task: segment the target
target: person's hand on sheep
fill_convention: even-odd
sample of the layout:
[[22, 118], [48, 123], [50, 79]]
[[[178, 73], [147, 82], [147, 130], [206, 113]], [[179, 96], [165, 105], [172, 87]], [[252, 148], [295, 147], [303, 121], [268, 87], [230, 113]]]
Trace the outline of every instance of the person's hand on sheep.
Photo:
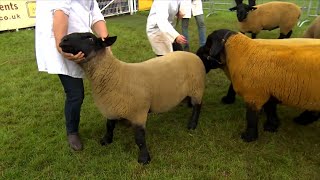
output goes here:
[[176, 37], [175, 42], [179, 43], [180, 44], [187, 44], [188, 43], [186, 38], [182, 35], [180, 35]]
[[181, 11], [179, 11], [176, 15], [177, 19], [182, 19], [184, 16], [186, 14]]
[[80, 53], [79, 51], [76, 55], [69, 53], [63, 52], [61, 48], [59, 46], [58, 50], [62, 56], [66, 59], [73, 61], [77, 63], [81, 62], [84, 58], [85, 60], [84, 53], [80, 51]]

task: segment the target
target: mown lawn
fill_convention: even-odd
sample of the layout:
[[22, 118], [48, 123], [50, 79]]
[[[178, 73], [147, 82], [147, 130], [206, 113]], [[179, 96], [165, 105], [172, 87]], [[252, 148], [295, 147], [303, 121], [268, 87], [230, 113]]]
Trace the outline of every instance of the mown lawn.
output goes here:
[[[307, 126], [300, 126], [293, 123], [292, 118], [299, 114], [301, 110], [280, 106], [278, 112], [282, 123], [278, 133], [264, 132], [260, 126], [260, 137], [256, 142], [244, 143], [240, 138], [240, 133], [245, 129], [245, 111], [242, 99], [238, 96], [235, 104], [229, 105], [220, 104], [220, 99], [227, 91], [229, 83], [222, 71], [218, 70], [211, 71], [208, 75], [203, 107], [198, 128], [194, 131], [189, 131], [186, 127], [187, 120], [191, 114], [191, 109], [184, 106], [179, 106], [169, 112], [160, 114], [151, 114], [148, 119], [147, 130], [147, 142], [152, 158], [150, 165], [142, 166], [137, 163], [137, 154], [138, 150], [134, 142], [132, 129], [124, 126], [116, 126], [114, 143], [106, 147], [100, 146], [99, 141], [105, 131], [105, 121], [94, 105], [89, 84], [85, 79], [86, 96], [82, 109], [80, 131], [85, 147], [82, 152], [72, 152], [67, 145], [63, 112], [64, 100], [64, 93], [57, 76], [38, 72], [35, 58], [34, 45], [34, 30], [22, 30], [18, 32], [8, 32], [0, 34], [0, 45], [1, 49], [0, 66], [0, 179], [320, 179], [320, 121]], [[107, 19], [108, 27], [111, 35], [117, 35], [118, 39], [112, 48], [115, 55], [120, 59], [127, 62], [138, 62], [143, 61], [154, 56], [145, 33], [146, 15], [142, 13], [131, 16], [127, 15]], [[223, 28], [237, 30], [235, 14], [228, 12], [219, 12], [205, 19], [207, 27], [207, 34], [216, 29]], [[197, 30], [193, 18], [190, 26], [191, 50], [196, 51], [198, 45], [197, 38]], [[261, 38], [278, 38], [278, 29], [271, 32], [263, 32], [257, 36]], [[293, 37], [299, 37], [308, 24], [294, 29]], [[261, 123], [266, 119], [261, 115]]]

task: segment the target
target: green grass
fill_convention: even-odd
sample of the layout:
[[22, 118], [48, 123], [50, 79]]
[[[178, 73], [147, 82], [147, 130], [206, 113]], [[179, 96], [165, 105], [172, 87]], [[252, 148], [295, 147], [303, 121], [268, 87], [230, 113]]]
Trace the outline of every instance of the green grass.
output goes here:
[[[299, 114], [301, 110], [280, 106], [278, 111], [282, 124], [277, 133], [264, 132], [260, 126], [260, 136], [257, 141], [250, 143], [243, 142], [240, 138], [240, 134], [245, 128], [245, 111], [242, 99], [238, 96], [235, 104], [229, 105], [220, 104], [221, 97], [226, 93], [229, 82], [221, 70], [212, 70], [208, 75], [203, 107], [198, 128], [194, 131], [187, 131], [186, 126], [187, 120], [191, 114], [191, 110], [183, 106], [179, 106], [169, 112], [149, 115], [147, 127], [147, 144], [150, 150], [152, 161], [148, 166], [142, 166], [137, 163], [137, 154], [138, 150], [134, 142], [132, 129], [124, 126], [117, 126], [115, 132], [114, 143], [106, 147], [100, 146], [99, 141], [105, 131], [105, 121], [94, 105], [89, 84], [85, 79], [86, 96], [82, 109], [80, 131], [85, 147], [82, 152], [72, 152], [67, 145], [63, 112], [64, 100], [64, 93], [57, 76], [38, 72], [35, 58], [34, 45], [34, 30], [23, 30], [18, 32], [9, 32], [0, 34], [0, 44], [1, 48], [0, 67], [0, 179], [238, 179], [320, 179], [320, 123], [316, 122], [307, 126], [298, 126], [292, 122], [292, 118]], [[114, 55], [126, 62], [138, 62], [143, 61], [154, 56], [145, 33], [146, 13], [141, 13], [131, 16], [122, 16], [106, 19], [111, 35], [117, 35], [118, 39], [112, 48]], [[223, 28], [237, 30], [235, 14], [228, 12], [219, 12], [205, 19], [207, 27], [207, 34], [216, 29]], [[191, 50], [196, 51], [198, 45], [197, 36], [197, 30], [193, 18], [190, 23]], [[258, 35], [259, 38], [278, 38], [278, 29], [270, 32], [264, 32]], [[299, 37], [308, 24], [294, 30], [293, 37]], [[261, 122], [266, 119], [262, 115]]]

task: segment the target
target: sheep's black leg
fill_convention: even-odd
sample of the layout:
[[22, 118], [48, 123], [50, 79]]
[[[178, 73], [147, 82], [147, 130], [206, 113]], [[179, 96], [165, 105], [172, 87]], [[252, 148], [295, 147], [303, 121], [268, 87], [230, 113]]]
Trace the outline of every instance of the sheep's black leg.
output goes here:
[[251, 37], [252, 39], [256, 39], [256, 35], [257, 36], [255, 33], [251, 33]]
[[301, 125], [307, 125], [312, 123], [313, 122], [318, 120], [320, 116], [320, 112], [310, 111], [307, 110], [305, 111], [298, 116], [299, 117], [294, 118], [294, 122]]
[[140, 152], [139, 151], [138, 161], [139, 163], [144, 165], [149, 163], [151, 160], [146, 144], [145, 135], [145, 129], [143, 127], [139, 126], [134, 126], [135, 140], [136, 143], [139, 148]]
[[287, 36], [282, 33], [280, 33], [280, 37], [279, 35], [278, 39], [282, 39], [287, 38], [285, 37]]
[[186, 103], [188, 105], [186, 106], [190, 108], [193, 107], [191, 97], [187, 96], [182, 102], [182, 103]]
[[280, 122], [277, 115], [277, 105], [278, 101], [271, 98], [264, 106], [264, 110], [266, 114], [267, 118], [267, 119], [264, 125], [264, 130], [267, 131], [272, 132], [276, 132], [280, 124]]
[[102, 145], [106, 145], [112, 143], [113, 139], [113, 133], [115, 126], [117, 120], [115, 120], [107, 119], [106, 126], [106, 132], [104, 136], [100, 141], [101, 146]]
[[242, 133], [241, 137], [244, 141], [249, 142], [256, 140], [258, 137], [258, 116], [259, 112], [251, 107], [250, 105], [247, 105], [246, 116], [247, 124], [246, 131]]
[[192, 129], [194, 130], [197, 126], [199, 118], [199, 117], [201, 110], [201, 104], [197, 104], [193, 105], [193, 110], [191, 118], [189, 121], [188, 125], [188, 129]]
[[290, 38], [292, 34], [293, 31], [291, 31], [293, 30], [289, 31], [285, 38]]
[[225, 96], [221, 99], [222, 103], [226, 104], [230, 104], [234, 103], [236, 94], [236, 92], [234, 91], [232, 83], [231, 83], [229, 87], [227, 95]]

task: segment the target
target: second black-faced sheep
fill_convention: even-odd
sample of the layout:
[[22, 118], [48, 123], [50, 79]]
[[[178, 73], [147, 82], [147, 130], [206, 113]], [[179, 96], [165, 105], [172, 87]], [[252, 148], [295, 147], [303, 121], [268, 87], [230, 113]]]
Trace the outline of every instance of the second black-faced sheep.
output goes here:
[[272, 30], [280, 27], [280, 34], [279, 39], [285, 38], [289, 38], [292, 34], [292, 30], [297, 23], [301, 14], [301, 10], [296, 4], [287, 2], [281, 2], [274, 1], [254, 6], [250, 6], [246, 4], [242, 3], [237, 3], [237, 6], [228, 9], [232, 11], [237, 11], [237, 15], [239, 28], [242, 33], [251, 33], [252, 38], [254, 39], [258, 33], [262, 30]]
[[155, 58], [139, 63], [126, 63], [115, 58], [109, 48], [105, 48], [110, 46], [116, 41], [116, 37], [110, 37], [103, 41], [90, 33], [74, 33], [64, 37], [61, 42], [60, 46], [64, 52], [75, 54], [81, 51], [85, 54], [85, 60], [79, 64], [84, 70], [87, 77], [92, 87], [93, 96], [95, 103], [100, 111], [107, 119], [107, 130], [105, 135], [101, 141], [101, 145], [110, 144], [113, 140], [113, 132], [116, 120], [122, 119], [126, 119], [133, 125], [135, 133], [135, 141], [140, 150], [138, 160], [139, 163], [146, 164], [151, 160], [147, 147], [145, 139], [145, 129], [148, 112], [155, 112], [155, 113], [168, 111], [180, 103], [185, 98], [190, 97], [193, 108], [192, 116], [188, 124], [188, 129], [195, 129], [197, 125], [201, 107], [203, 93], [205, 86], [205, 71], [203, 63], [195, 54], [181, 51], [170, 53], [164, 56]]
[[211, 61], [210, 67], [227, 69], [235, 91], [238, 95], [242, 96], [247, 106], [247, 114], [246, 112], [247, 126], [246, 131], [242, 134], [242, 138], [246, 141], [252, 141], [258, 139], [258, 113], [263, 107], [268, 119], [264, 125], [264, 129], [272, 132], [276, 131], [280, 123], [276, 111], [276, 106], [278, 103], [303, 109], [313, 111], [320, 111], [320, 83], [318, 82], [320, 78], [320, 54], [316, 53], [320, 46], [320, 40], [308, 39], [286, 39], [287, 43], [278, 43], [283, 40], [262, 40], [264, 43], [253, 40], [239, 33], [228, 30], [217, 30], [212, 33], [211, 38], [211, 45], [208, 52], [204, 49], [205, 60]]

